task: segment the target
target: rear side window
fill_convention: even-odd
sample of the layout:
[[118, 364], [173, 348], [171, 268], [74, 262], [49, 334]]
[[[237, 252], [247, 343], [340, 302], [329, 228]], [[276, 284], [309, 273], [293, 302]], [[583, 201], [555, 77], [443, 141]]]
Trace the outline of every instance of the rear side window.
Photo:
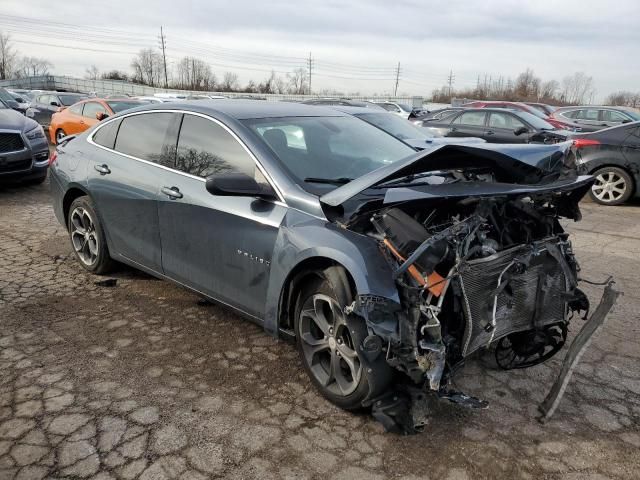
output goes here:
[[513, 129], [524, 127], [526, 126], [514, 116], [509, 114], [505, 113], [492, 112], [490, 116], [489, 122], [489, 126], [494, 128]]
[[123, 118], [115, 143], [115, 150], [128, 155], [173, 168], [175, 159], [175, 149], [165, 145], [167, 137], [170, 131], [174, 114], [170, 113], [144, 113]]
[[114, 148], [116, 136], [118, 131], [118, 127], [120, 126], [121, 120], [116, 120], [106, 124], [97, 130], [93, 137], [93, 141], [97, 144], [106, 147], [110, 149]]
[[579, 110], [569, 110], [571, 111], [566, 111], [561, 113], [561, 115], [567, 118], [573, 119], [576, 118], [577, 114], [578, 114]]
[[231, 172], [244, 173], [254, 178], [261, 183], [265, 182], [253, 159], [233, 136], [218, 124], [207, 119], [193, 115], [185, 114], [181, 125], [177, 148], [176, 167], [180, 171], [203, 178], [213, 174]]
[[453, 121], [454, 124], [458, 124], [476, 126], [484, 126], [485, 119], [486, 113], [484, 112], [465, 112]]
[[603, 110], [601, 111], [602, 119], [603, 121], [620, 122], [622, 122], [629, 119], [625, 116], [625, 115], [619, 112], [612, 110]]

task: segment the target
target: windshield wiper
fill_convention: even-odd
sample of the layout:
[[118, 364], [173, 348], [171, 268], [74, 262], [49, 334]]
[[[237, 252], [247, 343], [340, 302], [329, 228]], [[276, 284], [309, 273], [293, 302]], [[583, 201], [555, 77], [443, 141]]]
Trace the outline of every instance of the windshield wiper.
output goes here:
[[352, 181], [354, 179], [345, 177], [333, 178], [334, 179], [328, 178], [308, 177], [304, 179], [304, 182], [313, 183], [326, 184], [343, 185]]
[[395, 186], [403, 186], [412, 182], [417, 179], [422, 178], [433, 176], [442, 176], [442, 172], [434, 171], [426, 172], [411, 174], [395, 179], [382, 183], [376, 186], [376, 188], [385, 188]]

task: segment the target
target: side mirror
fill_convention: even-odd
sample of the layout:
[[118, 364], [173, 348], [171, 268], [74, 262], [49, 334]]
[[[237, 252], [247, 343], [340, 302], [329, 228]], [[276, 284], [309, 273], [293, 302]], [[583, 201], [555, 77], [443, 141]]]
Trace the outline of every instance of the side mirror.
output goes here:
[[522, 126], [524, 127], [519, 127], [514, 130], [514, 134], [517, 136], [521, 135], [525, 133], [528, 133], [529, 130], [526, 127]]
[[629, 123], [632, 121], [628, 119], [623, 119], [621, 123], [624, 124]]
[[60, 107], [59, 103], [55, 101], [51, 101], [50, 104], [52, 106]]
[[108, 118], [109, 115], [103, 112], [96, 112], [96, 116], [95, 114], [97, 120], [100, 121], [105, 120], [103, 119]]
[[253, 178], [243, 173], [234, 172], [214, 174], [206, 178], [206, 190], [213, 195], [224, 196], [258, 197], [268, 199], [275, 198], [275, 193], [270, 186], [260, 184]]

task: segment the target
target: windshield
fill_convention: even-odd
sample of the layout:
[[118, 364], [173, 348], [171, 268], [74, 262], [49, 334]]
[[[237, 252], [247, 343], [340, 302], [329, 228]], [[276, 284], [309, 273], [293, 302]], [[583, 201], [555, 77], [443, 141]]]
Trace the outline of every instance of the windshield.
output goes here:
[[[313, 193], [324, 193], [340, 184], [415, 153], [412, 148], [389, 135], [383, 133], [377, 128], [351, 116], [343, 117], [297, 117], [254, 119], [248, 119], [243, 121], [274, 153], [302, 187]], [[323, 184], [322, 179], [327, 180], [330, 184]], [[331, 185], [333, 179], [339, 180]]]
[[408, 121], [401, 118], [399, 116], [386, 113], [364, 113], [354, 115], [390, 134], [397, 138], [404, 140], [411, 139], [425, 140], [436, 137], [433, 133], [414, 125]]
[[625, 113], [632, 118], [637, 121], [640, 120], [640, 113], [639, 113], [636, 111], [629, 109], [625, 109]]
[[89, 97], [87, 97], [82, 95], [66, 95], [58, 94], [58, 97], [63, 106], [68, 106], [72, 105], [77, 102], [85, 99]]
[[397, 105], [403, 110], [406, 112], [412, 112], [413, 108], [409, 106], [406, 104], [398, 103]]
[[2, 88], [0, 88], [0, 99], [4, 101], [5, 102], [15, 102], [15, 100], [11, 94], [6, 90]]
[[9, 109], [9, 107], [5, 104], [3, 100], [0, 99], [0, 110], [5, 109]]
[[134, 108], [143, 105], [148, 102], [136, 101], [108, 101], [107, 103], [114, 113], [118, 113], [128, 109]]
[[542, 130], [553, 130], [556, 128], [538, 116], [522, 111], [517, 112], [518, 116], [527, 122], [532, 126], [537, 129]]

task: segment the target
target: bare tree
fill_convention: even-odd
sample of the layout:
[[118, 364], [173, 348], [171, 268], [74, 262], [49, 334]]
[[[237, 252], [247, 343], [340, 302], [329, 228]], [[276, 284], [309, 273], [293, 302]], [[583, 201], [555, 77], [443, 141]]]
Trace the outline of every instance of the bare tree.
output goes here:
[[4, 34], [0, 32], [0, 80], [10, 78], [14, 70], [17, 58], [17, 53], [13, 50], [9, 34]]
[[14, 74], [18, 78], [33, 76], [37, 76], [48, 75], [50, 68], [53, 68], [53, 64], [49, 61], [45, 59], [34, 57], [24, 57], [19, 61], [19, 65]]
[[101, 78], [107, 80], [117, 80], [126, 81], [129, 79], [128, 75], [124, 72], [123, 72], [116, 70], [110, 70], [112, 71], [104, 72], [101, 76]]
[[577, 72], [572, 75], [565, 77], [562, 81], [562, 94], [561, 99], [566, 102], [572, 104], [580, 104], [585, 103], [589, 97], [595, 93], [592, 77], [588, 76], [583, 72]]
[[605, 104], [609, 105], [620, 106], [627, 106], [636, 108], [640, 108], [640, 92], [619, 91], [611, 94], [605, 99]]
[[131, 66], [134, 71], [134, 73], [131, 80], [148, 85], [153, 86], [159, 85], [164, 76], [164, 70], [162, 56], [157, 52], [150, 48], [141, 50], [136, 57], [132, 60]]
[[514, 93], [518, 98], [526, 100], [537, 100], [539, 96], [540, 85], [541, 81], [538, 77], [536, 77], [532, 69], [528, 68], [517, 76], [515, 83]]
[[95, 65], [91, 65], [90, 67], [86, 68], [85, 73], [85, 78], [92, 80], [96, 80], [100, 78], [100, 73], [98, 67]]
[[231, 92], [232, 91], [237, 91], [239, 88], [238, 74], [231, 72], [225, 72], [220, 88], [223, 91]]
[[287, 74], [288, 84], [288, 93], [295, 94], [305, 94], [308, 88], [307, 74], [307, 70], [303, 68], [297, 68], [291, 74]]
[[192, 90], [215, 90], [216, 78], [212, 72], [210, 66], [205, 62], [193, 57], [184, 57], [179, 63], [177, 67], [177, 87]]
[[555, 80], [549, 80], [551, 81], [546, 81], [542, 83], [540, 90], [540, 97], [543, 101], [547, 101], [555, 99], [559, 88], [559, 83]]

